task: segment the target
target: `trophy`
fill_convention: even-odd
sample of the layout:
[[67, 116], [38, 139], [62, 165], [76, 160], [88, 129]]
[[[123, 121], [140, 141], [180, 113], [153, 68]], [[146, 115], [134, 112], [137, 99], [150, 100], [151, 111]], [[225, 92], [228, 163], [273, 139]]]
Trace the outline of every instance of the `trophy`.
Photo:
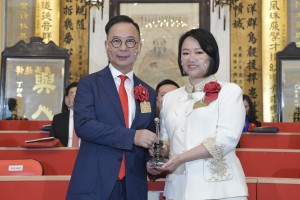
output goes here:
[[[150, 163], [149, 163], [151, 167], [162, 167], [165, 162], [165, 160], [162, 154], [162, 150], [163, 142], [162, 140], [159, 140], [159, 143], [154, 145], [154, 153], [153, 157], [150, 161]], [[156, 133], [158, 138], [160, 139], [160, 133], [159, 118], [155, 118], [154, 121], [155, 121], [156, 129]]]

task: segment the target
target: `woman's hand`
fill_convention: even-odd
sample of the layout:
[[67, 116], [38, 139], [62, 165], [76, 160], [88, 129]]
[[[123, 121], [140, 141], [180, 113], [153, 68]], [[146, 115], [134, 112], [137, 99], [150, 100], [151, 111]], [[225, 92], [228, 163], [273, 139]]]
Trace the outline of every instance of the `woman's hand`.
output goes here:
[[154, 175], [158, 175], [162, 173], [164, 171], [165, 171], [163, 168], [151, 167], [148, 161], [146, 168], [147, 168], [147, 172], [150, 174]]
[[181, 154], [176, 154], [165, 163], [162, 167], [163, 168], [171, 172], [175, 170], [181, 165], [187, 162], [194, 161], [194, 160], [210, 158], [212, 157], [210, 153], [208, 151], [204, 146], [205, 145], [201, 144]]
[[183, 164], [183, 161], [182, 154], [177, 154], [175, 155], [165, 163], [162, 167], [163, 169], [171, 172], [175, 170], [182, 164]]

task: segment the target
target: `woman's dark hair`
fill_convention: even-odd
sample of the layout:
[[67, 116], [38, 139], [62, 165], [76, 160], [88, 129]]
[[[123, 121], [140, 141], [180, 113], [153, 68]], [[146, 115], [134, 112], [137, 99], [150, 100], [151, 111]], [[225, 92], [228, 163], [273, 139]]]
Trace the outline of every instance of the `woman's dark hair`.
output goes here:
[[251, 99], [248, 95], [243, 94], [243, 100], [246, 100], [248, 102], [249, 106], [249, 111], [247, 115], [250, 122], [254, 122], [253, 123], [257, 121], [256, 112], [255, 106], [254, 105]]
[[173, 85], [177, 87], [178, 89], [179, 87], [179, 86], [175, 81], [168, 79], [164, 79], [166, 80], [163, 80], [157, 84], [156, 89], [156, 93], [158, 93], [159, 88], [163, 86], [164, 85]]
[[185, 75], [184, 72], [181, 62], [181, 50], [184, 40], [188, 37], [192, 37], [196, 40], [197, 40], [202, 49], [210, 58], [210, 64], [206, 73], [204, 77], [207, 77], [214, 74], [218, 71], [219, 67], [219, 51], [217, 43], [213, 35], [208, 31], [205, 29], [199, 28], [197, 29], [193, 29], [185, 33], [181, 36], [179, 40], [178, 51], [178, 64], [182, 75]]
[[62, 112], [68, 112], [69, 109], [68, 108], [66, 104], [65, 103], [65, 97], [68, 96], [70, 89], [74, 87], [77, 87], [78, 83], [79, 82], [73, 82], [71, 83], [66, 87], [63, 100], [62, 105]]
[[118, 23], [122, 23], [122, 22], [126, 23], [130, 23], [134, 25], [136, 28], [140, 36], [140, 29], [138, 24], [134, 22], [135, 21], [131, 18], [125, 15], [117, 15], [119, 16], [112, 17], [106, 25], [105, 28], [106, 35], [108, 35], [109, 32], [112, 26]]

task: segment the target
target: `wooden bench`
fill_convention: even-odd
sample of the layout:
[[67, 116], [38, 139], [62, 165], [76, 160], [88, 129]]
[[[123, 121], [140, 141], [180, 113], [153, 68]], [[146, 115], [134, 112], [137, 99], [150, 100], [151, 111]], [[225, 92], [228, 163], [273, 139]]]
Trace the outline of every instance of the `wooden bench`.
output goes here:
[[[295, 178], [300, 178], [300, 150], [278, 149], [247, 149], [242, 148], [236, 150], [244, 170], [247, 177], [260, 177]], [[34, 149], [27, 149], [19, 147], [0, 147], [0, 159], [35, 159], [41, 162], [44, 168], [44, 175], [70, 175], [72, 171], [78, 151], [78, 148], [63, 147]]]
[[281, 149], [300, 149], [300, 133], [296, 133], [288, 132], [290, 133], [285, 132], [273, 133], [253, 133], [247, 132], [249, 133], [244, 133], [241, 135], [240, 144], [240, 148], [260, 148]]
[[289, 132], [300, 133], [300, 123], [298, 122], [262, 122], [262, 126], [274, 126], [278, 128], [279, 130], [279, 132]]
[[[2, 176], [0, 179], [0, 187], [1, 199], [10, 199], [15, 200], [22, 199], [41, 200], [39, 199], [48, 200], [64, 200], [65, 198], [69, 183], [70, 176], [50, 176], [14, 177], [6, 176]], [[249, 193], [249, 200], [300, 200], [300, 179], [274, 178], [262, 178], [248, 177], [247, 182]], [[154, 182], [149, 182], [148, 186], [149, 191], [157, 191], [161, 194], [164, 188], [164, 180]]]
[[51, 124], [51, 121], [47, 120], [42, 120], [38, 121], [34, 120], [0, 120], [0, 130], [24, 130], [28, 131], [35, 130], [40, 130], [44, 125], [48, 125]]
[[[243, 133], [240, 140], [240, 148], [269, 148], [290, 149], [300, 149], [300, 133], [292, 133], [280, 132], [275, 134], [267, 133], [247, 133]], [[29, 140], [41, 138], [49, 136], [49, 132], [45, 131], [36, 131], [14, 130], [0, 130], [0, 147], [17, 147], [23, 144], [25, 140]]]
[[300, 178], [300, 150], [282, 149], [247, 149], [241, 148], [236, 151], [237, 155], [240, 160], [243, 167], [244, 172], [247, 177], [264, 177], [285, 178]]
[[[300, 179], [282, 178], [275, 178], [253, 177], [247, 177], [247, 183], [249, 196], [248, 200], [299, 200], [300, 198]], [[160, 181], [153, 182], [149, 182], [149, 191], [158, 191], [162, 192], [164, 188], [164, 180], [158, 180]], [[163, 200], [162, 198], [159, 200]]]
[[[14, 193], [12, 199], [21, 199], [16, 195], [22, 195], [23, 199], [64, 199], [67, 189], [69, 180], [72, 170], [78, 152], [78, 148], [71, 148], [63, 147], [47, 149], [30, 149], [7, 147], [0, 147], [0, 158], [5, 159], [32, 158], [40, 161], [44, 168], [44, 172], [45, 176], [34, 179], [31, 177], [25, 178], [0, 177], [0, 194], [5, 196], [9, 190], [14, 192], [16, 188], [21, 188], [17, 194]], [[299, 181], [300, 167], [300, 150], [264, 149], [238, 149], [237, 154], [241, 162], [247, 177], [247, 183], [250, 195], [248, 200], [269, 200], [267, 192], [264, 188], [275, 190], [278, 195], [289, 195], [283, 194], [286, 189], [292, 196], [288, 198], [281, 198], [291, 200], [299, 198], [298, 193], [300, 185], [297, 181]], [[161, 193], [164, 187], [164, 178], [154, 182], [149, 181], [149, 191]], [[36, 198], [32, 196], [37, 191], [42, 194], [36, 194]], [[288, 183], [282, 182], [281, 181], [288, 180]], [[261, 196], [263, 198], [255, 198]], [[264, 177], [262, 178], [255, 178], [257, 177]], [[286, 179], [279, 179], [283, 177]], [[273, 183], [274, 180], [278, 181]], [[262, 185], [257, 185], [261, 183]]]
[[70, 180], [70, 176], [29, 176], [25, 177], [21, 176], [0, 176], [0, 189], [1, 199], [12, 200], [28, 199], [33, 200], [65, 200], [66, 194]]
[[32, 159], [20, 159], [6, 160], [0, 159], [0, 176], [42, 176], [43, 174], [43, 167], [39, 161]]
[[44, 175], [71, 175], [73, 168], [78, 152], [78, 148], [66, 147], [47, 148], [33, 149], [29, 149], [18, 147], [0, 147], [0, 159], [34, 159], [38, 161], [42, 164], [44, 171]]
[[49, 136], [49, 132], [45, 131], [35, 131], [17, 130], [1, 130], [0, 133], [0, 147], [17, 147], [21, 146], [24, 142], [26, 140], [31, 140], [40, 138], [47, 137]]
[[258, 196], [257, 200], [299, 200], [300, 198], [300, 179], [279, 178], [257, 178], [257, 192]]

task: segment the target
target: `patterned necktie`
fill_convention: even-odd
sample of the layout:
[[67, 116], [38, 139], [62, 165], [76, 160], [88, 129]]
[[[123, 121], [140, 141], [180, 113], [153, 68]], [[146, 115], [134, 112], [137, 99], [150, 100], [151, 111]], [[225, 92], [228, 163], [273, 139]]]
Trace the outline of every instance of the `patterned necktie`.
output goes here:
[[[117, 76], [121, 79], [121, 82], [119, 88], [119, 95], [122, 107], [124, 117], [126, 126], [128, 129], [129, 124], [128, 117], [129, 119], [128, 98], [127, 93], [124, 84], [125, 80], [129, 77], [122, 75]], [[125, 154], [123, 154], [121, 165], [118, 177], [119, 180], [122, 180], [125, 176]]]

